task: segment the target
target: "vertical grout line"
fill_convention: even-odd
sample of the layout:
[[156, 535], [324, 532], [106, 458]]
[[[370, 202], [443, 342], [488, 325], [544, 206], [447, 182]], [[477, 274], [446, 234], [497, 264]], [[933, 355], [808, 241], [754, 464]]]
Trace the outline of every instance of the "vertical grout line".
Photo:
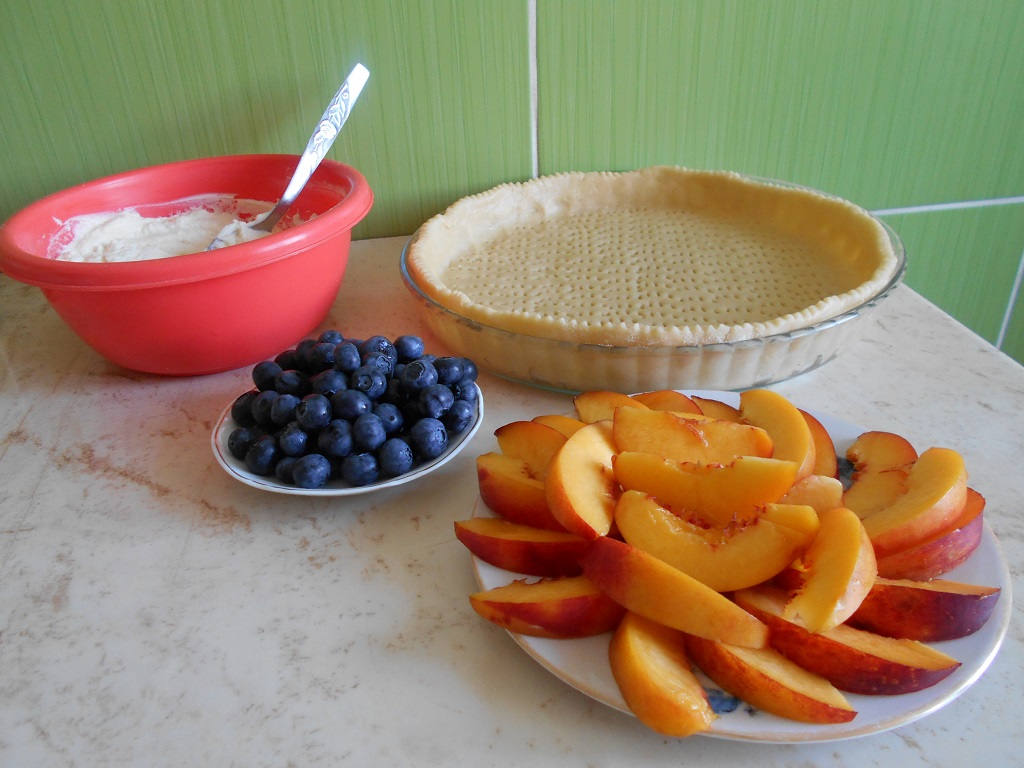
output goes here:
[[1022, 253], [1018, 264], [1018, 268], [1008, 301], [1001, 325], [996, 340], [995, 345], [998, 349], [1002, 350], [1006, 335], [1012, 318], [1015, 305], [1020, 295], [1022, 281], [1024, 281], [1024, 253]]
[[528, 0], [527, 4], [528, 22], [529, 70], [530, 104], [531, 176], [536, 179], [539, 175], [539, 131], [538, 108], [539, 97], [538, 88], [537, 39], [537, 0]]

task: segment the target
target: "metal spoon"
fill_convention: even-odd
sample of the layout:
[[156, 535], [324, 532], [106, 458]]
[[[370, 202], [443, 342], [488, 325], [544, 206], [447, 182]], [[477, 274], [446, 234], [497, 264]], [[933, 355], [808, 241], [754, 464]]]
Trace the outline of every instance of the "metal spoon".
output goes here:
[[[256, 219], [248, 225], [251, 229], [270, 232], [291, 206], [334, 142], [369, 77], [369, 71], [361, 64], [357, 64], [341, 86], [327, 107], [309, 140], [291, 179], [278, 203], [266, 214]], [[205, 250], [211, 250], [230, 244], [217, 237]]]

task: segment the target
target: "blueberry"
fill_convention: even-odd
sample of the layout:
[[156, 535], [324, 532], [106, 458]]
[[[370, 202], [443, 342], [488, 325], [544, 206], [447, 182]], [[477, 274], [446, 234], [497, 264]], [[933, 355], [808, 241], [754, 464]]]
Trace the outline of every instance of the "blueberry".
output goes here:
[[414, 464], [414, 457], [412, 449], [406, 441], [400, 438], [392, 437], [387, 440], [378, 451], [378, 465], [382, 475], [396, 477], [406, 473], [411, 470]]
[[292, 469], [297, 461], [297, 457], [286, 456], [278, 460], [274, 468], [274, 475], [281, 483], [293, 483], [292, 473]]
[[363, 392], [370, 400], [375, 400], [384, 394], [387, 388], [387, 377], [381, 369], [373, 365], [364, 365], [353, 371], [350, 376], [349, 385], [352, 390]]
[[455, 399], [450, 389], [442, 384], [434, 384], [422, 389], [417, 398], [420, 410], [424, 416], [439, 420], [451, 406]]
[[361, 356], [357, 346], [350, 341], [346, 341], [336, 346], [335, 351], [335, 368], [344, 373], [350, 373], [358, 368], [362, 363]]
[[268, 427], [273, 425], [273, 421], [271, 417], [271, 409], [274, 402], [281, 396], [275, 390], [271, 389], [260, 392], [253, 400], [251, 406], [251, 410], [254, 421], [259, 425]]
[[249, 448], [245, 455], [244, 460], [247, 469], [254, 474], [261, 475], [268, 475], [272, 473], [278, 456], [278, 450], [276, 441], [271, 435], [265, 435], [258, 438]]
[[338, 392], [347, 388], [347, 375], [339, 370], [333, 369], [322, 371], [311, 378], [311, 388], [314, 393], [321, 394], [329, 398]]
[[377, 461], [374, 455], [369, 453], [352, 454], [344, 458], [341, 464], [341, 475], [343, 480], [354, 486], [365, 486], [378, 480], [379, 472]]
[[398, 355], [391, 341], [385, 337], [380, 335], [376, 335], [368, 338], [359, 345], [360, 356], [364, 357], [372, 353], [379, 352], [384, 354], [391, 360], [393, 364], [398, 362]]
[[437, 383], [437, 372], [432, 363], [419, 358], [407, 364], [403, 371], [401, 380], [406, 391], [411, 394], [417, 393], [429, 386]]
[[420, 337], [412, 335], [403, 335], [394, 340], [394, 345], [400, 362], [408, 362], [422, 355], [424, 351], [424, 342]]
[[228, 449], [232, 456], [239, 460], [244, 460], [247, 451], [256, 440], [258, 435], [247, 427], [242, 426], [232, 430], [228, 437]]
[[297, 353], [295, 349], [288, 349], [277, 355], [274, 359], [283, 370], [297, 369], [299, 363]]
[[402, 382], [397, 376], [393, 376], [388, 382], [387, 388], [379, 400], [399, 407], [405, 404], [408, 399], [408, 396], [404, 389]]
[[440, 357], [433, 362], [434, 366], [438, 376], [438, 383], [445, 385], [450, 385], [459, 381], [463, 376], [463, 358], [450, 357]]
[[310, 431], [318, 430], [324, 427], [331, 421], [333, 412], [330, 400], [326, 395], [315, 393], [306, 396], [300, 401], [295, 410], [295, 417], [300, 427], [305, 430]]
[[353, 449], [352, 424], [344, 419], [335, 419], [319, 432], [317, 436], [317, 446], [320, 452], [330, 458], [340, 459], [349, 455]]
[[281, 453], [288, 457], [299, 457], [306, 453], [309, 437], [308, 433], [299, 426], [298, 422], [293, 422], [288, 425], [277, 435], [277, 443]]
[[284, 370], [276, 376], [274, 388], [281, 394], [290, 394], [301, 398], [311, 391], [311, 386], [309, 376], [304, 372], [300, 370]]
[[329, 461], [325, 456], [318, 454], [307, 454], [296, 461], [292, 470], [292, 480], [298, 487], [310, 489], [323, 486], [331, 475], [331, 466]]
[[394, 371], [395, 364], [390, 357], [381, 352], [373, 352], [363, 356], [362, 360], [363, 366], [376, 366], [387, 376], [392, 376]]
[[258, 390], [251, 390], [239, 396], [233, 403], [231, 409], [231, 419], [238, 425], [247, 427], [252, 426], [256, 423], [251, 410], [252, 402], [258, 394]]
[[353, 423], [352, 432], [355, 450], [363, 452], [373, 452], [384, 443], [387, 437], [383, 423], [377, 415], [371, 412], [358, 417]]
[[416, 455], [422, 459], [427, 460], [435, 458], [441, 455], [447, 447], [448, 441], [447, 431], [442, 422], [435, 418], [425, 417], [416, 422], [410, 430], [409, 435], [412, 447]]
[[402, 428], [404, 421], [401, 410], [394, 404], [386, 402], [382, 402], [375, 407], [373, 412], [380, 420], [388, 437], [397, 434]]
[[284, 369], [275, 361], [267, 360], [256, 364], [252, 371], [252, 379], [258, 389], [262, 391], [273, 389], [276, 376]]
[[280, 394], [273, 402], [271, 406], [270, 414], [272, 422], [278, 426], [284, 426], [295, 419], [296, 409], [301, 400], [296, 396], [291, 394]]
[[342, 333], [335, 329], [329, 329], [322, 332], [316, 339], [320, 342], [324, 342], [336, 345], [341, 343], [344, 341], [344, 337]]
[[479, 399], [479, 390], [477, 385], [474, 380], [464, 377], [450, 387], [456, 400], [463, 400], [475, 404]]
[[466, 429], [472, 422], [475, 415], [475, 406], [471, 403], [462, 399], [456, 399], [447, 412], [442, 416], [441, 420], [450, 435], [460, 433]]
[[334, 367], [335, 363], [335, 350], [337, 345], [327, 342], [319, 342], [312, 347], [309, 354], [311, 370], [317, 372], [323, 371]]
[[372, 410], [374, 404], [364, 392], [354, 389], [348, 389], [336, 393], [331, 399], [331, 404], [334, 415], [337, 418], [353, 421], [359, 416]]
[[479, 373], [477, 365], [469, 358], [462, 358], [463, 366], [463, 378], [469, 379], [471, 381], [476, 381]]
[[299, 342], [295, 348], [296, 360], [297, 364], [296, 369], [306, 372], [311, 370], [312, 366], [310, 355], [313, 347], [318, 343], [316, 339], [308, 338]]

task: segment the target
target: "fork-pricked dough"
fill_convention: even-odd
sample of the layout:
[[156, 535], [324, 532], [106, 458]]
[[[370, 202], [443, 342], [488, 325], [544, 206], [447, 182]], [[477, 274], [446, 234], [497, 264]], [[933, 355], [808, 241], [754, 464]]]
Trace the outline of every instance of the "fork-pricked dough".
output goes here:
[[897, 260], [885, 230], [868, 213], [850, 203], [809, 190], [757, 181], [731, 173], [655, 167], [629, 173], [573, 173], [544, 177], [521, 184], [507, 184], [459, 201], [424, 225], [409, 250], [408, 267], [416, 284], [438, 303], [474, 321], [513, 332], [559, 340], [610, 345], [696, 345], [753, 338], [793, 330], [833, 317], [864, 302], [889, 282]]

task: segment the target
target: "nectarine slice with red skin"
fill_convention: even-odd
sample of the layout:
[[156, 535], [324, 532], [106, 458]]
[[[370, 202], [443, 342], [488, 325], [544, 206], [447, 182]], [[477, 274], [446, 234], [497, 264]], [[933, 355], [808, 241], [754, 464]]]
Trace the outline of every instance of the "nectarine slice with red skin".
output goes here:
[[677, 516], [657, 503], [654, 498], [637, 491], [625, 491], [619, 500], [616, 509], [616, 526], [626, 542], [648, 553], [691, 576], [717, 592], [728, 592], [762, 583], [789, 565], [814, 539], [818, 526], [818, 517], [811, 507], [783, 507], [770, 504], [756, 520], [727, 530], [701, 527]]
[[823, 633], [813, 633], [783, 618], [786, 594], [778, 591], [762, 587], [737, 592], [735, 598], [739, 604], [770, 626], [770, 645], [801, 667], [825, 678], [840, 690], [867, 695], [894, 695], [915, 692], [932, 686], [946, 678], [960, 666], [960, 662], [937, 650], [914, 640], [890, 638], [844, 625], [839, 625]]
[[639, 720], [653, 730], [664, 735], [681, 738], [706, 731], [718, 717], [711, 708], [706, 692], [692, 670], [685, 649], [686, 635], [634, 613], [627, 612], [616, 629], [609, 644], [609, 662], [613, 676], [628, 707]]
[[599, 421], [609, 420], [613, 418], [615, 409], [619, 407], [626, 407], [647, 410], [647, 406], [630, 396], [622, 393], [609, 391], [588, 391], [576, 395], [574, 399], [574, 405], [581, 421], [589, 424]]
[[838, 457], [832, 437], [824, 426], [815, 416], [804, 410], [798, 409], [808, 425], [815, 448], [815, 459], [810, 474], [824, 476], [838, 479], [839, 475]]
[[613, 475], [611, 464], [615, 448], [612, 438], [612, 422], [600, 421], [589, 424], [570, 437], [552, 461], [544, 484], [547, 503], [553, 517], [567, 530], [587, 540], [607, 535], [611, 528], [619, 487]]
[[989, 619], [999, 599], [1000, 589], [940, 579], [927, 581], [897, 580], [879, 578], [859, 608], [846, 622], [851, 626], [890, 637], [929, 642], [952, 640], [967, 636], [979, 630]]
[[693, 399], [681, 392], [674, 390], [658, 390], [632, 395], [633, 399], [654, 410], [703, 415], [703, 411]]
[[844, 489], [841, 481], [833, 477], [822, 475], [813, 474], [796, 481], [779, 501], [779, 503], [811, 506], [820, 513], [843, 505], [843, 497]]
[[549, 508], [543, 482], [531, 476], [524, 460], [495, 452], [479, 455], [476, 462], [480, 496], [487, 507], [507, 520], [524, 525], [564, 532], [564, 527], [553, 517]]
[[976, 491], [969, 487], [963, 512], [946, 530], [921, 543], [878, 559], [878, 575], [893, 579], [912, 579], [922, 581], [938, 577], [952, 570], [966, 561], [976, 550], [980, 544], [984, 529], [983, 512], [986, 500]]
[[516, 457], [525, 461], [532, 477], [543, 481], [553, 457], [567, 441], [566, 436], [552, 427], [532, 421], [514, 421], [499, 427], [494, 433], [500, 449], [503, 454]]
[[583, 576], [573, 576], [534, 581], [520, 580], [489, 590], [469, 595], [471, 606], [481, 617], [509, 631], [530, 636], [567, 639], [591, 636], [610, 631], [616, 627], [624, 614], [624, 609], [605, 595]]
[[772, 648], [756, 649], [742, 648], [689, 635], [686, 646], [687, 652], [693, 662], [720, 687], [757, 708], [784, 718], [807, 723], [830, 724], [850, 722], [857, 714], [843, 694], [825, 679], [802, 668]]
[[613, 422], [613, 433], [616, 452], [643, 452], [656, 454], [670, 461], [709, 464], [714, 463], [729, 464], [737, 457], [745, 455], [772, 458], [773, 447], [771, 439], [765, 431], [754, 426], [704, 418], [687, 418], [684, 414], [662, 411], [621, 408], [616, 410]]
[[922, 452], [910, 469], [907, 481], [907, 490], [890, 505], [864, 518], [863, 523], [874, 547], [876, 556], [880, 558], [924, 541], [947, 529], [962, 513], [966, 502], [967, 488], [967, 474], [962, 455], [951, 449], [936, 447]]
[[756, 518], [766, 504], [778, 502], [793, 484], [797, 469], [795, 463], [748, 456], [737, 457], [727, 464], [705, 464], [670, 461], [654, 453], [626, 451], [615, 455], [612, 463], [616, 478], [624, 490], [637, 490], [653, 496], [667, 507], [684, 509], [714, 526], [723, 527], [736, 522], [746, 522]]
[[532, 421], [551, 427], [562, 433], [567, 438], [583, 427], [585, 423], [577, 419], [561, 414], [544, 414], [533, 417]]
[[525, 575], [546, 577], [579, 575], [583, 572], [577, 560], [586, 547], [586, 541], [573, 534], [521, 525], [499, 518], [478, 517], [454, 523], [456, 538], [478, 558], [499, 568]]
[[743, 391], [740, 395], [740, 412], [745, 423], [760, 427], [766, 431], [774, 445], [773, 458], [795, 462], [798, 466], [797, 479], [813, 473], [816, 459], [816, 447], [807, 420], [797, 407], [779, 393], [765, 389]]
[[820, 527], [817, 535], [804, 554], [802, 563], [805, 570], [800, 588], [785, 607], [784, 618], [797, 623], [813, 633], [823, 632], [845, 621], [857, 608], [870, 590], [877, 576], [877, 567], [872, 545], [859, 518], [850, 510], [840, 507], [819, 514]]
[[730, 600], [697, 580], [646, 552], [616, 539], [604, 537], [592, 542], [580, 559], [585, 575], [607, 595], [629, 610], [665, 625], [685, 632], [714, 639], [723, 639], [735, 644], [750, 647], [766, 647], [768, 639], [766, 626]]
[[704, 415], [714, 419], [740, 423], [742, 419], [739, 409], [732, 406], [719, 400], [701, 397], [695, 395], [690, 398], [701, 410]]
[[843, 493], [842, 504], [853, 511], [862, 519], [890, 506], [908, 490], [909, 468], [892, 468], [878, 471], [862, 472], [856, 475], [851, 484]]
[[873, 430], [861, 434], [847, 450], [846, 457], [854, 466], [855, 473], [854, 480], [859, 472], [879, 472], [892, 469], [905, 469], [918, 459], [918, 453], [907, 439], [895, 433]]

